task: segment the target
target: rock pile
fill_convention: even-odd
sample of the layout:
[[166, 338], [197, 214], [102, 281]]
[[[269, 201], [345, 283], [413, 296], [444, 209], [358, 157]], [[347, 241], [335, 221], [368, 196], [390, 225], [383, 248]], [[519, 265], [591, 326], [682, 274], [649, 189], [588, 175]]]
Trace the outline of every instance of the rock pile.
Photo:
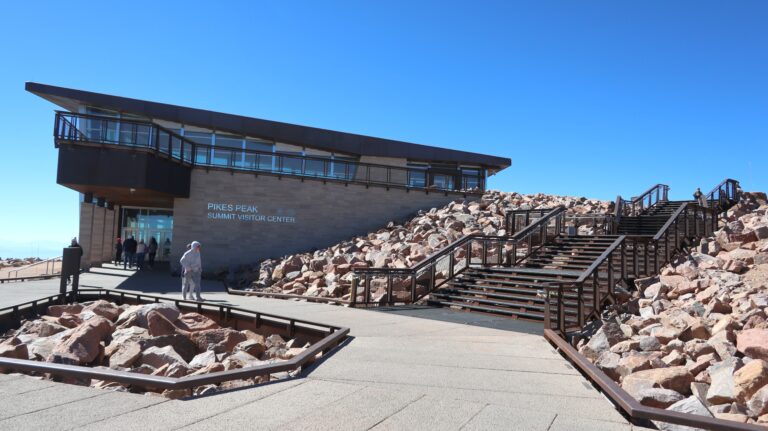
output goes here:
[[[590, 339], [580, 342], [579, 351], [644, 405], [747, 423], [768, 424], [768, 206], [765, 193], [749, 193], [727, 213], [727, 224], [712, 237], [703, 239], [698, 247], [665, 267], [660, 276], [636, 280], [636, 297], [604, 318], [601, 326]], [[680, 429], [670, 424], [658, 423], [660, 429]]]
[[[528, 195], [489, 191], [478, 201], [455, 201], [443, 207], [420, 212], [413, 218], [402, 224], [391, 222], [384, 228], [364, 236], [359, 236], [322, 250], [263, 261], [257, 267], [247, 268], [240, 278], [239, 285], [256, 291], [348, 300], [350, 296], [352, 269], [362, 267], [385, 268], [409, 268], [458, 239], [468, 234], [505, 235], [505, 213], [510, 210], [548, 208], [564, 205], [571, 214], [603, 213], [612, 211], [613, 203], [583, 198], [540, 194]], [[377, 295], [384, 297], [384, 288]]]
[[[46, 361], [56, 363], [101, 367], [161, 376], [178, 377], [203, 374], [259, 365], [292, 358], [305, 350], [307, 345], [300, 346], [296, 339], [286, 340], [276, 334], [265, 336], [249, 330], [237, 330], [220, 326], [210, 318], [194, 312], [182, 313], [173, 304], [159, 303], [131, 306], [121, 306], [102, 300], [88, 303], [50, 306], [47, 314], [38, 319], [24, 321], [19, 329], [10, 331], [0, 338], [0, 357]], [[173, 398], [210, 393], [269, 380], [269, 375], [259, 379], [232, 381], [198, 387], [193, 390], [164, 391], [163, 395]], [[114, 382], [91, 380], [69, 382], [126, 391], [140, 391]]]
[[42, 259], [35, 257], [30, 257], [28, 258], [10, 258], [0, 259], [0, 269], [7, 268], [15, 268], [24, 266], [28, 265], [42, 261]]

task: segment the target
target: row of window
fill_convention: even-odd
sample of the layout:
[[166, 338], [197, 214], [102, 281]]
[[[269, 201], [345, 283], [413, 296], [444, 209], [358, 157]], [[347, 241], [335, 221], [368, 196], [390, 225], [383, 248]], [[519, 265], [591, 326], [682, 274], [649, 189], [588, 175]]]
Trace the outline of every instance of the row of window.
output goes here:
[[[334, 154], [321, 156], [308, 154], [304, 151], [277, 151], [275, 143], [261, 139], [218, 132], [206, 132], [187, 130], [182, 126], [169, 129], [189, 141], [206, 146], [197, 148], [194, 155], [186, 148], [183, 159], [199, 165], [229, 167], [241, 169], [276, 172], [318, 177], [352, 180], [358, 179], [376, 182], [398, 183], [416, 188], [433, 187], [448, 190], [483, 188], [484, 171], [475, 167], [457, 169], [455, 165], [408, 163], [408, 171], [387, 172], [381, 168], [370, 167], [358, 173], [357, 159]], [[150, 120], [90, 107], [85, 112], [95, 115], [117, 117], [113, 120], [88, 119], [82, 129], [89, 139], [135, 146], [155, 147], [153, 131], [150, 125], [119, 121], [125, 119]], [[165, 133], [161, 133], [159, 146], [161, 151], [180, 156], [181, 142]], [[308, 156], [326, 160], [307, 159], [303, 156]], [[242, 150], [258, 151], [262, 153], [250, 153]]]

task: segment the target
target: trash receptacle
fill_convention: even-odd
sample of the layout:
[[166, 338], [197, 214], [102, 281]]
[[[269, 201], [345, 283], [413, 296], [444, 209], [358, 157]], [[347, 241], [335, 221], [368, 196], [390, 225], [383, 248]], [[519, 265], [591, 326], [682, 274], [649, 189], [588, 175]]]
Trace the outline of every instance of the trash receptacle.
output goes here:
[[67, 247], [63, 249], [60, 289], [60, 293], [65, 293], [66, 291], [67, 282], [71, 276], [72, 278], [72, 290], [76, 293], [79, 283], [80, 266], [82, 254], [82, 248], [78, 247]]

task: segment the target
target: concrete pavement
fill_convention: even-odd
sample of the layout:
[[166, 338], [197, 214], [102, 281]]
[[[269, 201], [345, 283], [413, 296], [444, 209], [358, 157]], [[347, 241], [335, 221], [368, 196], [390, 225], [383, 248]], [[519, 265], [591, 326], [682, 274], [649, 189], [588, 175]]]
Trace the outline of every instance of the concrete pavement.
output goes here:
[[[438, 309], [418, 307], [364, 310], [321, 304], [227, 295], [218, 283], [206, 282], [203, 289], [206, 300], [326, 323], [351, 327], [351, 337], [343, 348], [294, 379], [186, 400], [169, 400], [159, 397], [113, 392], [56, 383], [18, 375], [0, 375], [0, 429], [140, 429], [165, 430], [185, 428], [197, 430], [243, 428], [251, 429], [386, 430], [392, 429], [445, 430], [457, 429], [554, 430], [620, 430], [643, 429], [630, 424], [566, 361], [540, 336], [540, 325]], [[81, 276], [81, 286], [126, 289], [178, 297], [179, 280], [158, 272], [134, 273], [117, 269], [96, 269]], [[0, 308], [58, 292], [58, 280], [48, 280], [0, 285]]]

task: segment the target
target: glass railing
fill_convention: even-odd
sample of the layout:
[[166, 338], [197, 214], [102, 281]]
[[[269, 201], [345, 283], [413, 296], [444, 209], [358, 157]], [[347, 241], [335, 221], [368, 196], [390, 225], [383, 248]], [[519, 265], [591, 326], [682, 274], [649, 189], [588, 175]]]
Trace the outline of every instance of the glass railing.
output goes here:
[[[483, 175], [466, 175], [459, 172], [448, 181], [430, 181], [431, 174], [425, 170], [364, 163], [335, 158], [214, 146], [196, 143], [172, 131], [153, 123], [85, 114], [57, 111], [54, 134], [56, 139], [56, 144], [78, 142], [114, 145], [147, 149], [188, 165], [219, 168], [322, 179], [391, 187], [479, 193], [485, 189], [485, 179]], [[445, 174], [439, 174], [444, 180]]]

